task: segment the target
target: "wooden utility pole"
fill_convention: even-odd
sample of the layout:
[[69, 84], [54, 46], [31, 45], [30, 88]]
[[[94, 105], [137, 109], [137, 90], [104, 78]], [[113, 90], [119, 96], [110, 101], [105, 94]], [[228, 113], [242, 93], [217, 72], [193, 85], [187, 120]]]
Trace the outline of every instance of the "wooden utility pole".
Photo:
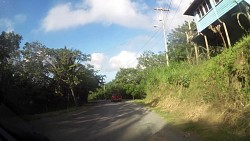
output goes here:
[[168, 49], [167, 39], [166, 34], [165, 23], [165, 19], [163, 15], [163, 11], [169, 11], [169, 10], [162, 8], [155, 8], [154, 10], [160, 11], [160, 18], [161, 18], [160, 20], [162, 23], [163, 32], [164, 36], [164, 41], [166, 53], [166, 60], [167, 66], [169, 66], [169, 62]]

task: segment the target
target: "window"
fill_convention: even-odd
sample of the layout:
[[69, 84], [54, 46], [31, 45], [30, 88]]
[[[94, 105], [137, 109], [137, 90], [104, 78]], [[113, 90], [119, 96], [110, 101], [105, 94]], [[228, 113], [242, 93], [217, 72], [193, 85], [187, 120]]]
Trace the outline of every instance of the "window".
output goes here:
[[202, 4], [203, 8], [205, 9], [206, 13], [212, 8], [211, 4], [209, 0], [205, 0]]
[[206, 2], [202, 2], [204, 3], [202, 5], [205, 10], [205, 12], [208, 12], [209, 10], [206, 4]]
[[209, 0], [207, 0], [205, 1], [208, 7], [208, 9], [211, 9], [212, 8], [211, 4]]
[[197, 13], [200, 19], [202, 16], [199, 9], [197, 9]]
[[205, 13], [202, 6], [200, 6], [199, 9], [201, 13], [202, 17], [203, 15], [204, 17]]
[[217, 4], [221, 1], [223, 0], [215, 0], [216, 5]]
[[196, 11], [199, 17], [200, 18], [202, 18], [205, 14], [206, 16], [206, 12], [207, 14], [212, 7], [210, 1], [211, 0], [204, 0], [200, 6], [198, 7]]

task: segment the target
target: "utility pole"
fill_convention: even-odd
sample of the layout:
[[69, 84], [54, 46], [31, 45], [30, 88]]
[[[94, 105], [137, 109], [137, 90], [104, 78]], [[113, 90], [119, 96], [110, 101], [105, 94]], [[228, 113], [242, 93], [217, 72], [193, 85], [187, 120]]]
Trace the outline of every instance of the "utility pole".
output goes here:
[[168, 47], [166, 35], [165, 23], [165, 19], [163, 15], [163, 12], [168, 11], [170, 11], [168, 9], [160, 8], [155, 8], [154, 10], [160, 11], [160, 19], [161, 17], [160, 21], [162, 22], [163, 33], [164, 35], [164, 40], [166, 52], [166, 58], [167, 66], [169, 66], [169, 60], [168, 51]]

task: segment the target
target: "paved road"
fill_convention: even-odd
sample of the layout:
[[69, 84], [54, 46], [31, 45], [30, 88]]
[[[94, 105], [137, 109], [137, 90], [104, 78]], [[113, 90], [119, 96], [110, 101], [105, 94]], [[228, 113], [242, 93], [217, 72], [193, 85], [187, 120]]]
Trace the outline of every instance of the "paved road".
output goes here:
[[188, 141], [193, 139], [191, 137], [187, 138], [180, 134], [171, 130], [163, 119], [153, 112], [141, 106], [131, 102], [126, 101], [120, 102], [116, 102], [102, 101], [95, 104], [86, 110], [80, 110], [67, 114], [38, 120], [32, 121], [32, 125], [43, 134], [47, 136], [51, 141]]

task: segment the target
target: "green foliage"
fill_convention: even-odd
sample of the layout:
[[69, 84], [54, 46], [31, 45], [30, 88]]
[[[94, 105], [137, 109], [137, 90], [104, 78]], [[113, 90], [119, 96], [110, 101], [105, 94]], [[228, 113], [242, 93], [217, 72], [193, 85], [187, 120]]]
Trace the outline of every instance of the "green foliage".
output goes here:
[[94, 70], [92, 66], [86, 63], [90, 60], [90, 55], [84, 54], [81, 51], [65, 48], [54, 49], [48, 48], [44, 45], [38, 42], [25, 43], [23, 49], [19, 49], [19, 47], [22, 37], [18, 34], [2, 32], [0, 36], [0, 89], [0, 102], [4, 103], [16, 112], [33, 113], [45, 112], [57, 109], [62, 109], [73, 105], [72, 103], [79, 105], [87, 101], [88, 95], [90, 91], [93, 91], [101, 85], [104, 81], [105, 76], [99, 75], [97, 71]]
[[[249, 94], [249, 78], [250, 73], [249, 64], [249, 55], [250, 37], [246, 37], [240, 42], [232, 48], [227, 49], [220, 55], [211, 59], [212, 60], [199, 64], [201, 65], [190, 65], [186, 63], [172, 63], [170, 67], [162, 67], [151, 69], [147, 78], [147, 84], [146, 88], [152, 91], [156, 90], [162, 84], [166, 85], [170, 88], [178, 88], [176, 89], [189, 88], [186, 92], [190, 93], [191, 90], [202, 89], [203, 92], [201, 93], [194, 92], [198, 97], [206, 99], [206, 100], [211, 99], [210, 101], [218, 99], [223, 100], [232, 100], [231, 95], [225, 96], [226, 94], [231, 93], [236, 91], [245, 95]], [[242, 101], [244, 104], [246, 99], [243, 98]], [[209, 93], [205, 91], [209, 89]], [[149, 95], [152, 93], [148, 93]], [[219, 95], [216, 93], [220, 93]]]
[[[172, 60], [175, 62], [185, 61], [189, 58], [194, 56], [193, 47], [190, 43], [187, 43], [187, 38], [186, 33], [190, 31], [189, 28], [188, 22], [186, 21], [185, 20], [184, 24], [180, 25], [177, 27], [173, 29], [172, 30], [170, 34], [169, 32], [168, 38], [169, 42], [170, 42], [168, 46], [169, 46], [169, 52], [170, 60]], [[193, 22], [190, 23], [191, 29], [195, 29], [195, 23]]]
[[18, 64], [16, 61], [17, 58], [18, 60], [19, 53], [18, 48], [19, 50], [19, 45], [21, 41], [22, 37], [19, 35], [12, 32], [10, 33], [2, 32], [0, 36], [0, 102], [4, 100], [4, 97], [8, 95], [8, 89], [6, 89], [7, 86], [7, 88], [14, 82], [13, 73], [15, 73], [14, 64]]
[[161, 52], [158, 53], [160, 54], [155, 54], [154, 52], [150, 51], [145, 51], [138, 59], [137, 57], [138, 63], [137, 69], [138, 68], [142, 69], [149, 68], [164, 66], [166, 64], [166, 60], [165, 53]]
[[1, 48], [0, 56], [0, 60], [1, 66], [8, 62], [8, 58], [9, 59], [14, 56], [16, 52], [17, 53], [18, 48], [19, 50], [19, 45], [21, 41], [22, 37], [19, 35], [12, 32], [10, 33], [2, 32], [2, 34], [0, 36], [0, 50]]
[[120, 93], [125, 98], [133, 98], [131, 99], [140, 98], [144, 98], [145, 96], [143, 80], [143, 76], [142, 73], [140, 69], [130, 68], [124, 69], [126, 68], [122, 68], [116, 75], [116, 79], [106, 85], [106, 90], [103, 89], [105, 88], [101, 88], [95, 93], [96, 95], [96, 99], [105, 98], [105, 99], [109, 98], [112, 93]]
[[[168, 67], [166, 66], [159, 68], [152, 69], [147, 77], [146, 83], [147, 81], [147, 85], [145, 88], [149, 90], [147, 91], [153, 91], [155, 90], [154, 87], [158, 87], [161, 84], [165, 84], [169, 86], [169, 87], [184, 88], [188, 88], [190, 83], [190, 76], [186, 74], [188, 74], [187, 70], [191, 68], [192, 66], [186, 63], [176, 63], [172, 62], [172, 64]], [[152, 88], [153, 86], [153, 90]]]
[[[240, 137], [249, 136], [249, 117], [250, 89], [250, 36], [245, 37], [233, 47], [226, 49], [219, 55], [209, 60], [196, 65], [192, 65], [184, 63], [174, 63], [169, 67], [162, 67], [151, 69], [147, 76], [146, 87], [145, 85], [147, 96], [145, 100], [155, 104], [155, 102], [159, 103], [163, 102], [168, 103], [165, 101], [161, 101], [161, 97], [166, 97], [170, 100], [177, 100], [182, 101], [183, 105], [187, 104], [210, 105], [211, 109], [222, 113], [219, 113], [222, 118], [221, 126], [225, 127], [225, 129], [219, 129], [223, 131], [227, 130], [227, 134], [237, 137], [240, 133]], [[208, 113], [209, 111], [203, 111]]]

